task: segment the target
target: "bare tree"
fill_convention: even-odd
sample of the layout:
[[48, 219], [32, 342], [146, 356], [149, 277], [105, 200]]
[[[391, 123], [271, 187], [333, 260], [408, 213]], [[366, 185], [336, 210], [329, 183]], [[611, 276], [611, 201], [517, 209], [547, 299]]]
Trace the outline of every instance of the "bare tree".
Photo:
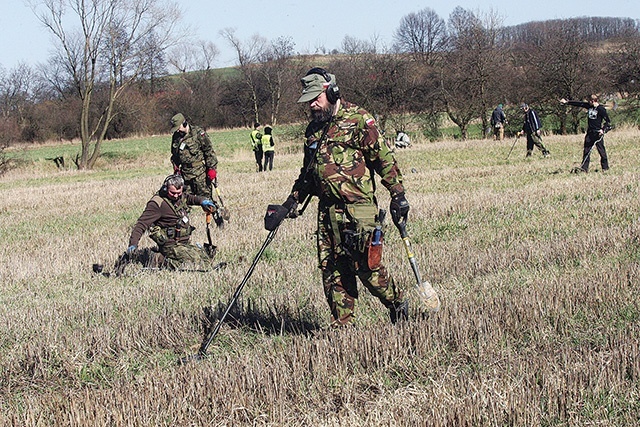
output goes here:
[[0, 114], [3, 118], [14, 117], [17, 123], [23, 123], [25, 118], [25, 111], [28, 105], [33, 104], [33, 85], [36, 80], [35, 71], [26, 64], [21, 63], [7, 73], [0, 69]]
[[211, 70], [216, 59], [219, 55], [220, 51], [214, 43], [210, 41], [200, 40], [198, 44], [200, 55], [198, 65], [200, 70]]
[[[558, 103], [559, 98], [581, 99], [592, 93], [597, 93], [599, 87], [606, 86], [602, 80], [605, 75], [605, 64], [599, 64], [596, 60], [598, 54], [584, 40], [577, 29], [558, 20], [554, 25], [544, 25], [539, 28], [536, 44], [532, 45], [526, 45], [519, 53], [519, 60], [524, 66], [525, 79], [521, 84], [521, 93], [527, 96], [527, 102], [539, 105], [543, 114], [554, 114], [558, 119], [561, 133], [566, 133], [568, 127], [573, 132], [577, 132], [580, 123], [579, 110], [575, 109], [569, 110]], [[536, 32], [537, 27], [533, 27], [532, 32]]]
[[441, 93], [448, 115], [460, 128], [463, 138], [467, 138], [469, 122], [477, 118], [481, 119], [483, 132], [485, 136], [488, 128], [488, 116], [496, 99], [500, 96], [501, 79], [502, 75], [501, 70], [504, 66], [504, 61], [498, 44], [501, 19], [494, 12], [479, 17], [476, 13], [457, 7], [449, 17], [449, 52], [441, 70]]
[[227, 41], [236, 52], [239, 67], [245, 83], [250, 95], [255, 122], [260, 122], [259, 117], [259, 109], [260, 105], [259, 98], [259, 70], [256, 65], [263, 56], [267, 46], [267, 39], [256, 34], [246, 41], [242, 41], [235, 35], [235, 29], [229, 28], [225, 28], [220, 33]]
[[[81, 152], [77, 160], [78, 169], [91, 169], [100, 155], [100, 148], [114, 116], [114, 103], [138, 77], [149, 60], [144, 48], [149, 39], [153, 36], [156, 48], [162, 50], [170, 45], [180, 10], [173, 4], [162, 3], [152, 0], [33, 0], [30, 7], [41, 22], [52, 34], [57, 43], [57, 50], [54, 59], [65, 72], [82, 104], [80, 122]], [[104, 103], [99, 103], [95, 95], [98, 90], [106, 91]], [[71, 28], [67, 13], [75, 18], [79, 28]]]
[[434, 65], [438, 55], [444, 51], [447, 41], [447, 31], [445, 21], [432, 9], [428, 7], [416, 13], [411, 13], [405, 16], [401, 19], [399, 27], [394, 31], [394, 49], [400, 53], [407, 53], [412, 55], [414, 59], [428, 65]]
[[[269, 94], [270, 102], [270, 123], [276, 126], [281, 100], [284, 92], [293, 86], [289, 83], [294, 81], [297, 70], [291, 66], [295, 43], [291, 37], [279, 37], [273, 41], [263, 54], [261, 70], [266, 83]], [[295, 89], [298, 89], [296, 85]]]

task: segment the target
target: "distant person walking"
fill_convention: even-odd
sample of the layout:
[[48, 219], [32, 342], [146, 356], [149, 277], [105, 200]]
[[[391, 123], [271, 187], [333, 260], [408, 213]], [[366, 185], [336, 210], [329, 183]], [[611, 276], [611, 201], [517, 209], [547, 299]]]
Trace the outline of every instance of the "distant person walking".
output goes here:
[[517, 134], [520, 135], [526, 134], [527, 140], [527, 148], [526, 157], [531, 157], [533, 151], [534, 145], [540, 149], [544, 157], [550, 157], [550, 152], [545, 147], [542, 142], [541, 131], [542, 124], [536, 111], [531, 108], [526, 103], [522, 103], [520, 107], [524, 113], [523, 129]]
[[264, 128], [264, 134], [262, 137], [262, 146], [264, 154], [264, 165], [263, 170], [265, 171], [273, 169], [274, 149], [275, 142], [272, 133], [272, 127], [267, 124]]
[[604, 134], [611, 129], [611, 122], [605, 107], [599, 103], [598, 96], [592, 93], [588, 102], [567, 100], [563, 98], [559, 103], [585, 108], [587, 109], [588, 127], [584, 138], [583, 157], [580, 169], [585, 172], [588, 172], [590, 161], [590, 155], [594, 145], [597, 149], [600, 156], [602, 170], [606, 172], [609, 168], [608, 158], [604, 142]]
[[504, 136], [504, 127], [506, 123], [506, 118], [505, 114], [503, 110], [503, 104], [499, 104], [494, 110], [491, 117], [491, 123], [495, 140], [503, 140]]
[[212, 184], [217, 176], [217, 168], [218, 160], [209, 137], [203, 129], [189, 124], [182, 112], [172, 116], [171, 123], [172, 140], [171, 147], [171, 159], [174, 169], [174, 173], [179, 173], [184, 179], [186, 193], [207, 197], [211, 197]]
[[262, 135], [260, 131], [260, 123], [254, 123], [254, 129], [250, 132], [251, 146], [254, 154], [256, 165], [256, 171], [260, 173], [263, 169], [262, 162], [263, 158]]

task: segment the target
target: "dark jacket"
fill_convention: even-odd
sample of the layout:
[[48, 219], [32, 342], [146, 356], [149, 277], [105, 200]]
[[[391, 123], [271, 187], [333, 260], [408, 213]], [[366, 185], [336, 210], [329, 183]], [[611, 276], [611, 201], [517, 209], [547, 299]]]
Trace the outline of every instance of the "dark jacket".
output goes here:
[[498, 124], [504, 124], [506, 120], [506, 117], [504, 112], [502, 108], [498, 107], [493, 111], [491, 119], [491, 124], [492, 126], [496, 126]]
[[598, 132], [603, 129], [603, 121], [606, 127], [610, 127], [611, 125], [610, 119], [607, 112], [605, 107], [599, 103], [597, 107], [593, 107], [590, 103], [586, 102], [578, 101], [568, 101], [567, 104], [570, 105], [584, 108], [588, 110], [587, 114], [588, 120], [588, 128], [587, 132]]
[[540, 120], [536, 111], [531, 108], [530, 107], [526, 113], [525, 112], [523, 127], [523, 131], [528, 134], [532, 134], [538, 131], [542, 126]]
[[190, 228], [187, 233], [186, 228], [191, 226], [188, 220], [189, 209], [188, 206], [193, 205], [199, 205], [206, 199], [204, 197], [183, 193], [180, 199], [174, 202], [167, 198], [157, 194], [148, 202], [145, 209], [135, 224], [129, 239], [129, 245], [138, 245], [139, 241], [144, 233], [152, 226], [158, 226], [164, 229], [173, 229], [172, 233], [178, 230], [172, 243], [179, 242], [188, 242], [191, 232]]

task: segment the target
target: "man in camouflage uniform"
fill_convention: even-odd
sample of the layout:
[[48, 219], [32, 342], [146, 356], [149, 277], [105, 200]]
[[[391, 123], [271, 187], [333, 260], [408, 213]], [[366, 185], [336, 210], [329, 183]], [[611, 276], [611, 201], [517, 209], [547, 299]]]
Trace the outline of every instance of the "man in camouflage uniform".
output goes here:
[[149, 230], [149, 236], [158, 246], [159, 252], [165, 257], [165, 265], [171, 269], [187, 269], [191, 268], [204, 269], [210, 268], [213, 253], [209, 254], [202, 248], [189, 243], [191, 234], [194, 228], [190, 223], [189, 214], [191, 205], [201, 205], [203, 210], [211, 212], [217, 209], [216, 203], [204, 197], [184, 193], [184, 178], [180, 175], [176, 174], [166, 177], [162, 187], [148, 202], [145, 209], [135, 224], [130, 237], [127, 252], [130, 256], [134, 256], [139, 242], [145, 231]]
[[402, 176], [394, 157], [381, 136], [373, 118], [367, 111], [341, 99], [335, 76], [320, 68], [313, 68], [302, 78], [303, 92], [298, 102], [309, 104], [312, 119], [305, 132], [305, 153], [303, 166], [288, 198], [283, 205], [290, 217], [295, 216], [298, 203], [314, 195], [319, 197], [317, 243], [318, 260], [322, 275], [325, 295], [330, 308], [333, 327], [351, 323], [354, 318], [354, 308], [358, 293], [356, 278], [388, 309], [392, 323], [408, 317], [408, 304], [394, 280], [381, 262], [382, 239], [382, 224], [375, 196], [374, 170], [381, 178], [381, 182], [391, 194], [391, 214], [406, 218], [409, 208], [402, 182]]
[[212, 184], [217, 176], [217, 157], [209, 137], [203, 129], [188, 123], [183, 114], [179, 113], [172, 117], [171, 122], [172, 130], [171, 159], [174, 169], [174, 173], [180, 173], [184, 179], [187, 193], [207, 197], [211, 195]]

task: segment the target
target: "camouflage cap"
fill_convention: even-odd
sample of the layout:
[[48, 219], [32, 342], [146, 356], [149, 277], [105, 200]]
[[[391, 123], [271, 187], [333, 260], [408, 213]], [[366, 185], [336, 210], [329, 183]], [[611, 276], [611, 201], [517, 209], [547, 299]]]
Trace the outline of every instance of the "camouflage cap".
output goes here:
[[174, 133], [176, 132], [185, 120], [185, 116], [181, 113], [179, 113], [174, 115], [171, 119], [171, 132]]
[[[303, 77], [301, 81], [303, 88], [301, 97], [299, 98], [297, 102], [300, 103], [310, 102], [318, 96], [330, 86], [330, 82], [327, 82], [323, 76], [319, 74], [310, 74]], [[327, 74], [331, 80], [331, 84], [332, 83], [335, 83], [335, 76], [331, 74]]]

